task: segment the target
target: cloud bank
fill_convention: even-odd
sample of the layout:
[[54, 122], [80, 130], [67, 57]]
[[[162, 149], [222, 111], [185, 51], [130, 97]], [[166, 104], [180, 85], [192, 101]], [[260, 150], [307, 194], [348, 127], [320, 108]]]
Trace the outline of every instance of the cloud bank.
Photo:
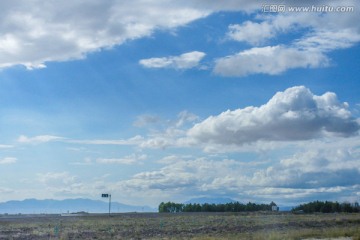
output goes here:
[[183, 196], [229, 196], [242, 201], [274, 201], [287, 204], [311, 200], [315, 197], [319, 199], [330, 200], [339, 200], [343, 197], [348, 200], [356, 198], [360, 188], [357, 180], [360, 176], [359, 152], [357, 151], [358, 145], [354, 139], [350, 145], [346, 137], [338, 141], [324, 142], [320, 140], [311, 141], [299, 148], [291, 156], [276, 156], [263, 161], [250, 161], [240, 158], [231, 159], [211, 156], [199, 158], [188, 156], [179, 156], [174, 155], [166, 157], [158, 162], [165, 164], [161, 169], [154, 171], [146, 171], [135, 174], [130, 179], [119, 182], [116, 186], [124, 191], [147, 193], [156, 192], [164, 196], [170, 195], [172, 199], [177, 199]]
[[129, 2], [119, 1], [83, 1], [77, 0], [69, 2], [56, 2], [50, 1], [45, 4], [40, 0], [30, 1], [17, 0], [17, 1], [0, 3], [0, 69], [16, 65], [25, 65], [28, 69], [45, 67], [45, 63], [51, 61], [64, 61], [84, 58], [88, 53], [115, 46], [129, 40], [149, 36], [157, 29], [166, 29], [178, 27], [200, 18], [207, 16], [212, 10], [196, 8], [188, 4], [179, 4], [175, 1], [133, 1]]

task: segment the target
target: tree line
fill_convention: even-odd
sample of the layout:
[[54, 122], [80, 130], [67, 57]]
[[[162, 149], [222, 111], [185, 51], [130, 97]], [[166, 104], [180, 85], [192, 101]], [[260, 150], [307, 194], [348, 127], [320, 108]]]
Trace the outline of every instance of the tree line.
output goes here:
[[297, 212], [312, 213], [316, 212], [327, 213], [343, 212], [350, 213], [360, 212], [360, 208], [358, 203], [357, 202], [353, 204], [347, 203], [343, 203], [327, 201], [324, 202], [320, 201], [313, 201], [315, 202], [305, 203], [307, 204], [302, 204], [292, 209], [293, 212]]
[[159, 213], [168, 212], [173, 212], [171, 213], [180, 212], [243, 212], [266, 211], [272, 211], [272, 207], [277, 206], [273, 201], [269, 204], [256, 204], [251, 202], [244, 204], [237, 202], [233, 202], [222, 204], [211, 204], [207, 203], [201, 204], [196, 203], [192, 204], [191, 203], [187, 204], [176, 203], [172, 202], [166, 202], [168, 203], [161, 202], [158, 208]]

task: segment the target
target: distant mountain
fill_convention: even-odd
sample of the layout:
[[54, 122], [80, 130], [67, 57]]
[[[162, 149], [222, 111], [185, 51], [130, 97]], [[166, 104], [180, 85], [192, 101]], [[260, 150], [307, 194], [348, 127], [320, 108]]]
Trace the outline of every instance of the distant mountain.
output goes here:
[[[0, 213], [16, 214], [19, 213], [26, 214], [49, 213], [67, 213], [80, 212], [82, 211], [92, 213], [107, 213], [109, 210], [109, 203], [104, 201], [87, 199], [76, 199], [54, 200], [50, 199], [44, 200], [31, 199], [27, 199], [22, 201], [11, 201], [0, 203]], [[153, 212], [157, 210], [146, 206], [136, 206], [128, 205], [116, 202], [111, 202], [111, 212]]]
[[183, 203], [188, 204], [195, 204], [193, 203], [202, 204], [206, 203], [213, 204], [223, 204], [232, 202], [236, 202], [237, 201], [229, 198], [213, 198], [204, 197], [200, 198], [194, 198], [189, 200]]
[[296, 207], [294, 206], [280, 206], [279, 209], [279, 211], [290, 211], [294, 208]]

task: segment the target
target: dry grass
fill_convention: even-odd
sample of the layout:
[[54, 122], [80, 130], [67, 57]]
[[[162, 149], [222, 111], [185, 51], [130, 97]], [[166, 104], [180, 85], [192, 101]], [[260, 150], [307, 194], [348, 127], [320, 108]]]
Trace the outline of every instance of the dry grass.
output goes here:
[[151, 213], [147, 214], [135, 213], [131, 214], [118, 214], [111, 217], [103, 215], [75, 217], [45, 216], [21, 217], [13, 218], [0, 216], [0, 239], [194, 239], [198, 240], [229, 239], [252, 239], [256, 240], [267, 239], [293, 239], [350, 237], [360, 240], [360, 214], [322, 214], [296, 215], [289, 213], [199, 213], [164, 214]]

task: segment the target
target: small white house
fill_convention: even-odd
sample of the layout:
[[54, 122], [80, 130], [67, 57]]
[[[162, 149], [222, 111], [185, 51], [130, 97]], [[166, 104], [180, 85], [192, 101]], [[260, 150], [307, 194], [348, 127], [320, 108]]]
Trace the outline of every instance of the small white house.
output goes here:
[[272, 206], [272, 211], [279, 211], [279, 207], [275, 205]]

